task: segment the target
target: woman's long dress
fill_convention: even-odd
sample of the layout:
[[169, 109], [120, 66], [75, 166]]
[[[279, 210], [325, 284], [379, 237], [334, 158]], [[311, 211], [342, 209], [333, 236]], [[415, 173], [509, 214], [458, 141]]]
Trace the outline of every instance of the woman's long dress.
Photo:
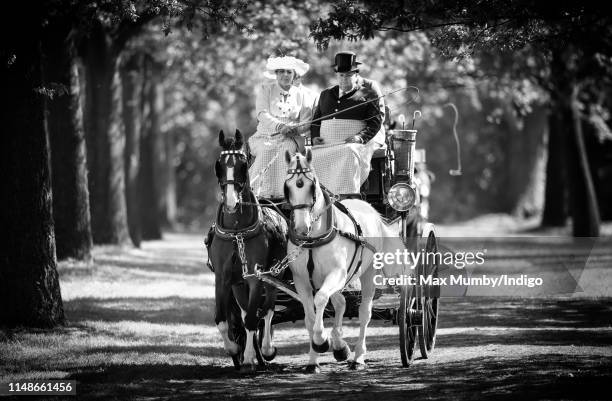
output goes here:
[[[256, 133], [250, 137], [248, 141], [251, 152], [256, 158], [249, 170], [252, 188], [257, 196], [263, 198], [283, 198], [283, 185], [286, 177], [287, 167], [284, 155], [286, 150], [294, 154], [298, 149], [301, 137], [291, 138], [279, 134], [272, 136], [272, 134], [278, 132], [280, 124], [309, 122], [312, 118], [314, 98], [307, 88], [293, 86], [286, 92], [275, 82], [261, 84], [256, 91], [256, 107], [258, 124]], [[308, 133], [310, 124], [306, 124], [298, 129], [298, 133]]]

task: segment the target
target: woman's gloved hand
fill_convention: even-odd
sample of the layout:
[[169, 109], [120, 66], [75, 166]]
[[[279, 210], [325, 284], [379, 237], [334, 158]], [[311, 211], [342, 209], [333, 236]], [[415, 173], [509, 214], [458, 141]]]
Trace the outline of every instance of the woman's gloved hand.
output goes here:
[[278, 132], [282, 135], [284, 136], [291, 137], [297, 134], [297, 124], [293, 123], [289, 123], [285, 124], [279, 124], [279, 128]]

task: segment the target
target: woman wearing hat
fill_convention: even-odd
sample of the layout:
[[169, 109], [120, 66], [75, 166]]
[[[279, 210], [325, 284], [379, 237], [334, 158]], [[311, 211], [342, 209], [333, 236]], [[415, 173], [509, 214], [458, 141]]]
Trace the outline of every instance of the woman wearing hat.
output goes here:
[[313, 120], [323, 119], [311, 125], [311, 134], [313, 145], [319, 145], [313, 147], [313, 165], [322, 183], [335, 194], [359, 194], [361, 186], [367, 178], [370, 168], [370, 160], [374, 151], [384, 145], [384, 129], [382, 125], [385, 113], [384, 103], [379, 85], [374, 81], [359, 76], [359, 65], [354, 52], [341, 52], [335, 55], [334, 71], [339, 84], [324, 90], [321, 94], [313, 116]]
[[286, 56], [282, 57], [270, 57], [267, 62], [265, 76], [276, 80], [263, 83], [256, 88], [256, 110], [258, 123], [256, 132], [248, 141], [251, 152], [256, 158], [249, 171], [251, 177], [254, 181], [253, 186], [257, 196], [265, 198], [283, 198], [283, 184], [286, 173], [286, 164], [283, 156], [286, 150], [295, 152], [304, 145], [300, 135], [309, 131], [309, 124], [300, 125], [311, 120], [312, 116], [314, 99], [308, 90], [301, 85], [295, 86], [294, 81], [305, 74], [309, 68], [308, 64], [294, 57]]

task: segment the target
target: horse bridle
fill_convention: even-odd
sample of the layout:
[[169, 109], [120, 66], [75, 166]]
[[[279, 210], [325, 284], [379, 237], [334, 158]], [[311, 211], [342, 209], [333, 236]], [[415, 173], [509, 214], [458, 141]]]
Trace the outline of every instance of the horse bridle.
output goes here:
[[[220, 187], [223, 189], [230, 184], [237, 186], [239, 190], [237, 191], [239, 195], [239, 203], [243, 202], [241, 198], [242, 191], [248, 182], [248, 172], [244, 182], [235, 179], [227, 180], [226, 177], [221, 177], [220, 170], [222, 156], [234, 155], [244, 159], [246, 163], [249, 160], [246, 154], [241, 150], [225, 150], [221, 152], [219, 157], [216, 162], [215, 167], [215, 171]], [[225, 204], [225, 191], [222, 191], [222, 200]]]
[[[308, 167], [302, 167], [298, 160], [296, 168], [287, 170], [287, 174], [292, 174], [285, 181], [284, 185], [285, 189], [285, 196], [286, 200], [289, 204], [289, 208], [292, 212], [295, 210], [304, 209], [308, 208], [310, 213], [311, 212], [316, 203], [316, 191], [317, 179], [315, 175], [312, 179], [307, 173], [312, 173], [312, 170]], [[305, 203], [301, 204], [293, 205], [289, 203], [288, 188], [287, 182], [292, 179], [295, 175], [299, 175], [301, 174], [313, 183], [313, 199], [312, 203]], [[301, 187], [297, 182], [296, 186]]]

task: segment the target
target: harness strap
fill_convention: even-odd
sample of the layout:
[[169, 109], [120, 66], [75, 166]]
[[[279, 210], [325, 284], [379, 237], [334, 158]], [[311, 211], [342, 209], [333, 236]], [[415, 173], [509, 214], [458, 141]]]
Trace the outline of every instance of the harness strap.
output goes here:
[[261, 208], [268, 208], [268, 209], [276, 211], [285, 221], [289, 226], [289, 220], [282, 211], [277, 205], [277, 204], [268, 200], [264, 199], [261, 200], [266, 203], [260, 203]]
[[312, 277], [314, 270], [314, 262], [312, 256], [312, 249], [308, 249], [308, 256], [307, 269], [308, 271], [310, 284], [312, 289], [313, 293], [317, 290], [312, 279]]
[[[293, 229], [289, 229], [289, 240], [294, 244], [306, 248], [312, 248], [324, 245], [332, 241], [336, 235], [335, 222], [333, 208], [329, 208], [324, 212], [327, 214], [326, 219], [326, 225], [328, 229], [324, 234], [315, 237], [305, 236], [298, 235]], [[331, 200], [325, 192], [323, 194], [326, 206], [330, 204]]]
[[215, 236], [222, 240], [229, 241], [235, 241], [236, 235], [240, 235], [245, 239], [249, 239], [257, 236], [261, 232], [262, 210], [257, 199], [250, 190], [248, 194], [250, 200], [255, 200], [253, 202], [257, 209], [257, 213], [254, 217], [254, 220], [252, 224], [246, 227], [238, 229], [234, 229], [223, 227], [221, 226], [223, 211], [223, 204], [219, 205], [217, 212], [216, 222], [213, 224]]
[[350, 218], [355, 228], [356, 234], [340, 230], [337, 230], [338, 234], [356, 243], [356, 247], [349, 265], [349, 270], [352, 266], [359, 251], [359, 258], [354, 268], [347, 276], [345, 286], [349, 284], [360, 269], [362, 264], [363, 252], [364, 247], [366, 247], [374, 253], [376, 252], [376, 248], [362, 237], [362, 228], [347, 208], [340, 201], [336, 201], [334, 205], [342, 212]]
[[347, 209], [345, 205], [338, 201], [337, 200], [334, 204], [338, 209], [350, 218], [354, 225], [356, 229], [356, 233], [358, 237], [362, 237], [362, 230], [359, 224], [355, 219], [348, 209]]
[[[347, 275], [348, 278], [345, 285], [349, 283], [360, 269], [362, 263], [363, 253], [363, 249], [367, 248], [375, 254], [376, 248], [362, 237], [363, 232], [360, 225], [346, 207], [338, 201], [333, 201], [333, 205], [341, 212], [348, 216], [352, 222], [355, 229], [356, 234], [336, 229], [333, 208], [327, 211], [327, 226], [329, 229], [322, 235], [316, 237], [300, 236], [296, 234], [293, 230], [289, 229], [289, 240], [293, 243], [303, 248], [307, 248], [309, 253], [307, 264], [309, 279], [313, 293], [316, 289], [312, 277], [314, 270], [314, 262], [312, 258], [312, 248], [318, 247], [326, 244], [332, 241], [335, 237], [338, 234], [354, 242], [356, 247], [348, 266], [350, 270]], [[328, 190], [320, 184], [322, 187], [326, 206], [331, 201]], [[357, 256], [359, 252], [357, 263], [353, 266]]]
[[365, 247], [375, 253], [376, 252], [376, 248], [362, 237], [360, 236], [356, 236], [356, 235], [352, 233], [339, 230], [337, 230], [338, 234], [342, 236], [359, 244], [361, 247]]
[[300, 301], [300, 297], [294, 289], [290, 287], [283, 281], [270, 276], [264, 275], [260, 275], [260, 279], [265, 282], [272, 285], [276, 288], [284, 292], [295, 299]]
[[[350, 283], [356, 274], [360, 269], [362, 262], [363, 250], [363, 246], [357, 246], [356, 244], [356, 247], [349, 265], [349, 269], [353, 269], [347, 272], [347, 279], [345, 282], [345, 287]], [[352, 267], [355, 260], [355, 258], [357, 254], [358, 251], [360, 253], [358, 261], [355, 265], [355, 267]]]

